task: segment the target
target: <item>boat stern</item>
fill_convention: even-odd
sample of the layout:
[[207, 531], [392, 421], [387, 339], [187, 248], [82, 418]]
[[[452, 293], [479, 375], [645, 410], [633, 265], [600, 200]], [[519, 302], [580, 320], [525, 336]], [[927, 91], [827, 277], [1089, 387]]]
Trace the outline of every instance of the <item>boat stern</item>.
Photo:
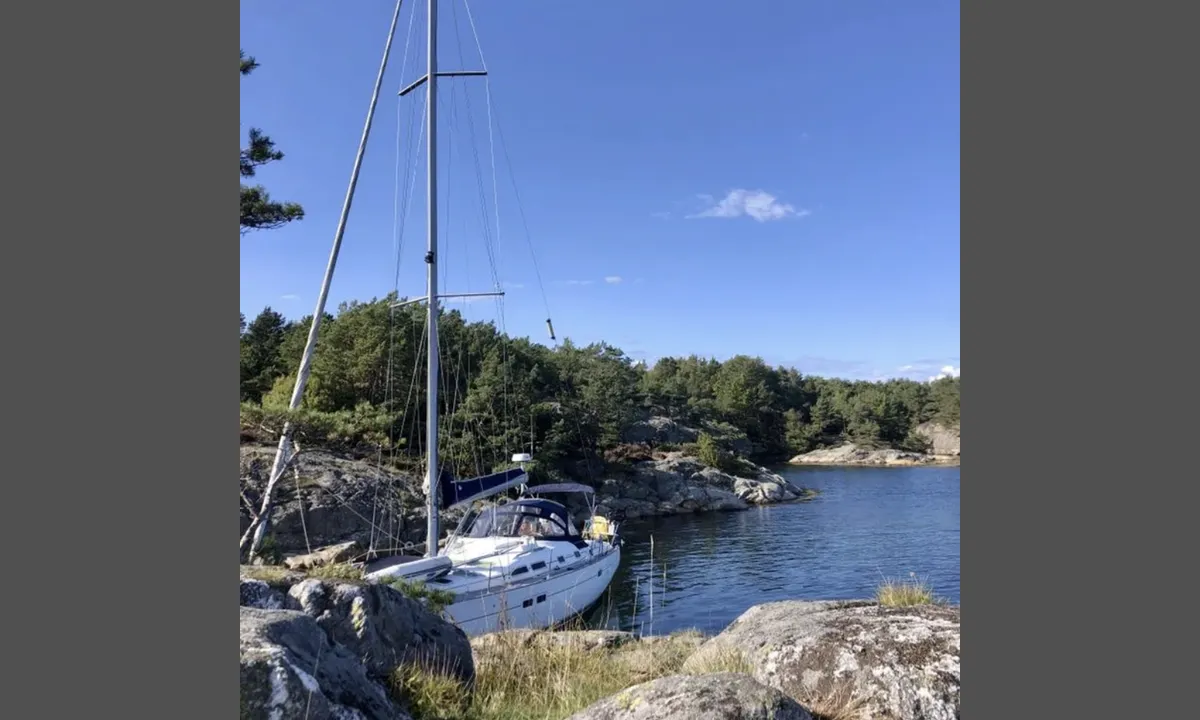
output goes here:
[[424, 557], [402, 556], [393, 556], [373, 561], [366, 566], [365, 579], [387, 582], [397, 580], [403, 580], [407, 582], [425, 582], [449, 573], [453, 567], [452, 561], [446, 556]]

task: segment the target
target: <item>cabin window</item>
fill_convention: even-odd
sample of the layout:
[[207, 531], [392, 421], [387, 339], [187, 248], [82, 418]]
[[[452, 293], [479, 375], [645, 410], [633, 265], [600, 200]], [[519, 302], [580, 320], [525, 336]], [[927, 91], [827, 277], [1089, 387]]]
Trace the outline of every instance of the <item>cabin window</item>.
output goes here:
[[514, 576], [526, 573], [530, 569], [526, 566], [522, 566], [515, 569], [511, 572], [511, 575]]
[[539, 595], [536, 599], [536, 603], [541, 603], [545, 601], [547, 596], [544, 593], [543, 595]]
[[564, 556], [558, 556], [558, 558], [557, 559], [559, 563], [563, 563], [566, 561], [565, 560]]
[[502, 537], [578, 538], [579, 534], [565, 508], [559, 505], [545, 501], [531, 502], [517, 502], [504, 505], [488, 507], [468, 514], [460, 525], [460, 535], [469, 538]]
[[544, 537], [552, 537], [562, 535], [562, 529], [549, 519], [530, 516], [524, 516], [520, 523], [517, 534], [521, 536]]
[[570, 537], [574, 537], [580, 535], [568, 514], [565, 518], [562, 514], [556, 512], [551, 514], [550, 516], [554, 524], [558, 526], [559, 530], [559, 534], [565, 535]]
[[543, 569], [546, 567], [546, 562], [541, 561], [531, 564], [531, 569], [535, 571]]
[[522, 606], [524, 608], [530, 607], [534, 604], [534, 600], [532, 599], [528, 599], [523, 601]]

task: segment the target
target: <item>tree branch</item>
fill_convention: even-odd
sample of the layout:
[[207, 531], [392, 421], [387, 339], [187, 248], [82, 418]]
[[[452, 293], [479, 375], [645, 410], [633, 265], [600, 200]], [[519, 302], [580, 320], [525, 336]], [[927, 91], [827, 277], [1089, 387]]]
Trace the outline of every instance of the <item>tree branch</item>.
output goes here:
[[[273, 490], [273, 485], [285, 474], [288, 469], [292, 465], [302, 452], [299, 446], [293, 442], [292, 444], [293, 450], [280, 470], [278, 477], [268, 479], [268, 490]], [[240, 540], [239, 547], [240, 553], [244, 551], [248, 542], [255, 532], [262, 520], [261, 515], [255, 515], [247, 529]]]

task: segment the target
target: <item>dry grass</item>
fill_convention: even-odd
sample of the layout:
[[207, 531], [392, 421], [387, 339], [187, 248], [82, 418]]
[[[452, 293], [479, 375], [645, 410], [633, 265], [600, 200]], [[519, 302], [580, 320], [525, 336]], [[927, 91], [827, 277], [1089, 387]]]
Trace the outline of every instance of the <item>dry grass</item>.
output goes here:
[[598, 701], [630, 686], [675, 673], [695, 647], [697, 640], [692, 633], [680, 633], [653, 641], [635, 641], [614, 648], [596, 649], [573, 643], [550, 645], [526, 642], [518, 635], [503, 635], [493, 644], [476, 649], [476, 678], [474, 692], [453, 680], [447, 672], [408, 666], [398, 669], [393, 678], [393, 692], [417, 720], [560, 720]]
[[289, 585], [304, 574], [289, 569], [283, 566], [271, 565], [241, 565], [240, 570], [240, 575], [245, 578], [260, 580], [272, 586]]
[[242, 577], [261, 580], [273, 586], [287, 586], [306, 578], [312, 578], [345, 582], [363, 582], [363, 572], [361, 568], [347, 563], [343, 563], [304, 570], [294, 570], [278, 565], [242, 565], [240, 572]]
[[876, 588], [876, 599], [879, 604], [886, 607], [909, 607], [934, 604], [937, 602], [931, 587], [924, 581], [911, 574], [907, 580], [899, 581], [887, 578]]
[[847, 685], [840, 685], [838, 689], [830, 693], [820, 694], [802, 691], [791, 693], [792, 697], [809, 710], [815, 720], [868, 720], [870, 716], [869, 709], [865, 701], [854, 696], [851, 688]]
[[344, 581], [362, 581], [364, 577], [363, 568], [347, 563], [339, 563], [312, 568], [305, 571], [305, 575], [310, 578]]
[[696, 660], [689, 664], [687, 671], [691, 674], [705, 674], [729, 672], [753, 675], [754, 668], [742, 651], [735, 648], [722, 647], [696, 655]]

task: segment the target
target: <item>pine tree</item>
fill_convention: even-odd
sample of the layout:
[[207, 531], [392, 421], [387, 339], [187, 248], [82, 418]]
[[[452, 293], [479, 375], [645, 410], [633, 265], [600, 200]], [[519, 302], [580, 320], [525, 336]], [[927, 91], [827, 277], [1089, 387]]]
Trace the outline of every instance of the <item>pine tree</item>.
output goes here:
[[[304, 210], [300, 205], [292, 202], [273, 201], [262, 185], [249, 186], [242, 183], [240, 193], [240, 226], [243, 234], [250, 230], [277, 228], [304, 217]], [[283, 153], [276, 149], [274, 142], [258, 128], [250, 127], [248, 145], [240, 150], [240, 173], [242, 178], [254, 177], [258, 168], [268, 163], [283, 159]], [[248, 75], [260, 65], [254, 58], [248, 57], [243, 50], [240, 55], [240, 72], [242, 76]]]

